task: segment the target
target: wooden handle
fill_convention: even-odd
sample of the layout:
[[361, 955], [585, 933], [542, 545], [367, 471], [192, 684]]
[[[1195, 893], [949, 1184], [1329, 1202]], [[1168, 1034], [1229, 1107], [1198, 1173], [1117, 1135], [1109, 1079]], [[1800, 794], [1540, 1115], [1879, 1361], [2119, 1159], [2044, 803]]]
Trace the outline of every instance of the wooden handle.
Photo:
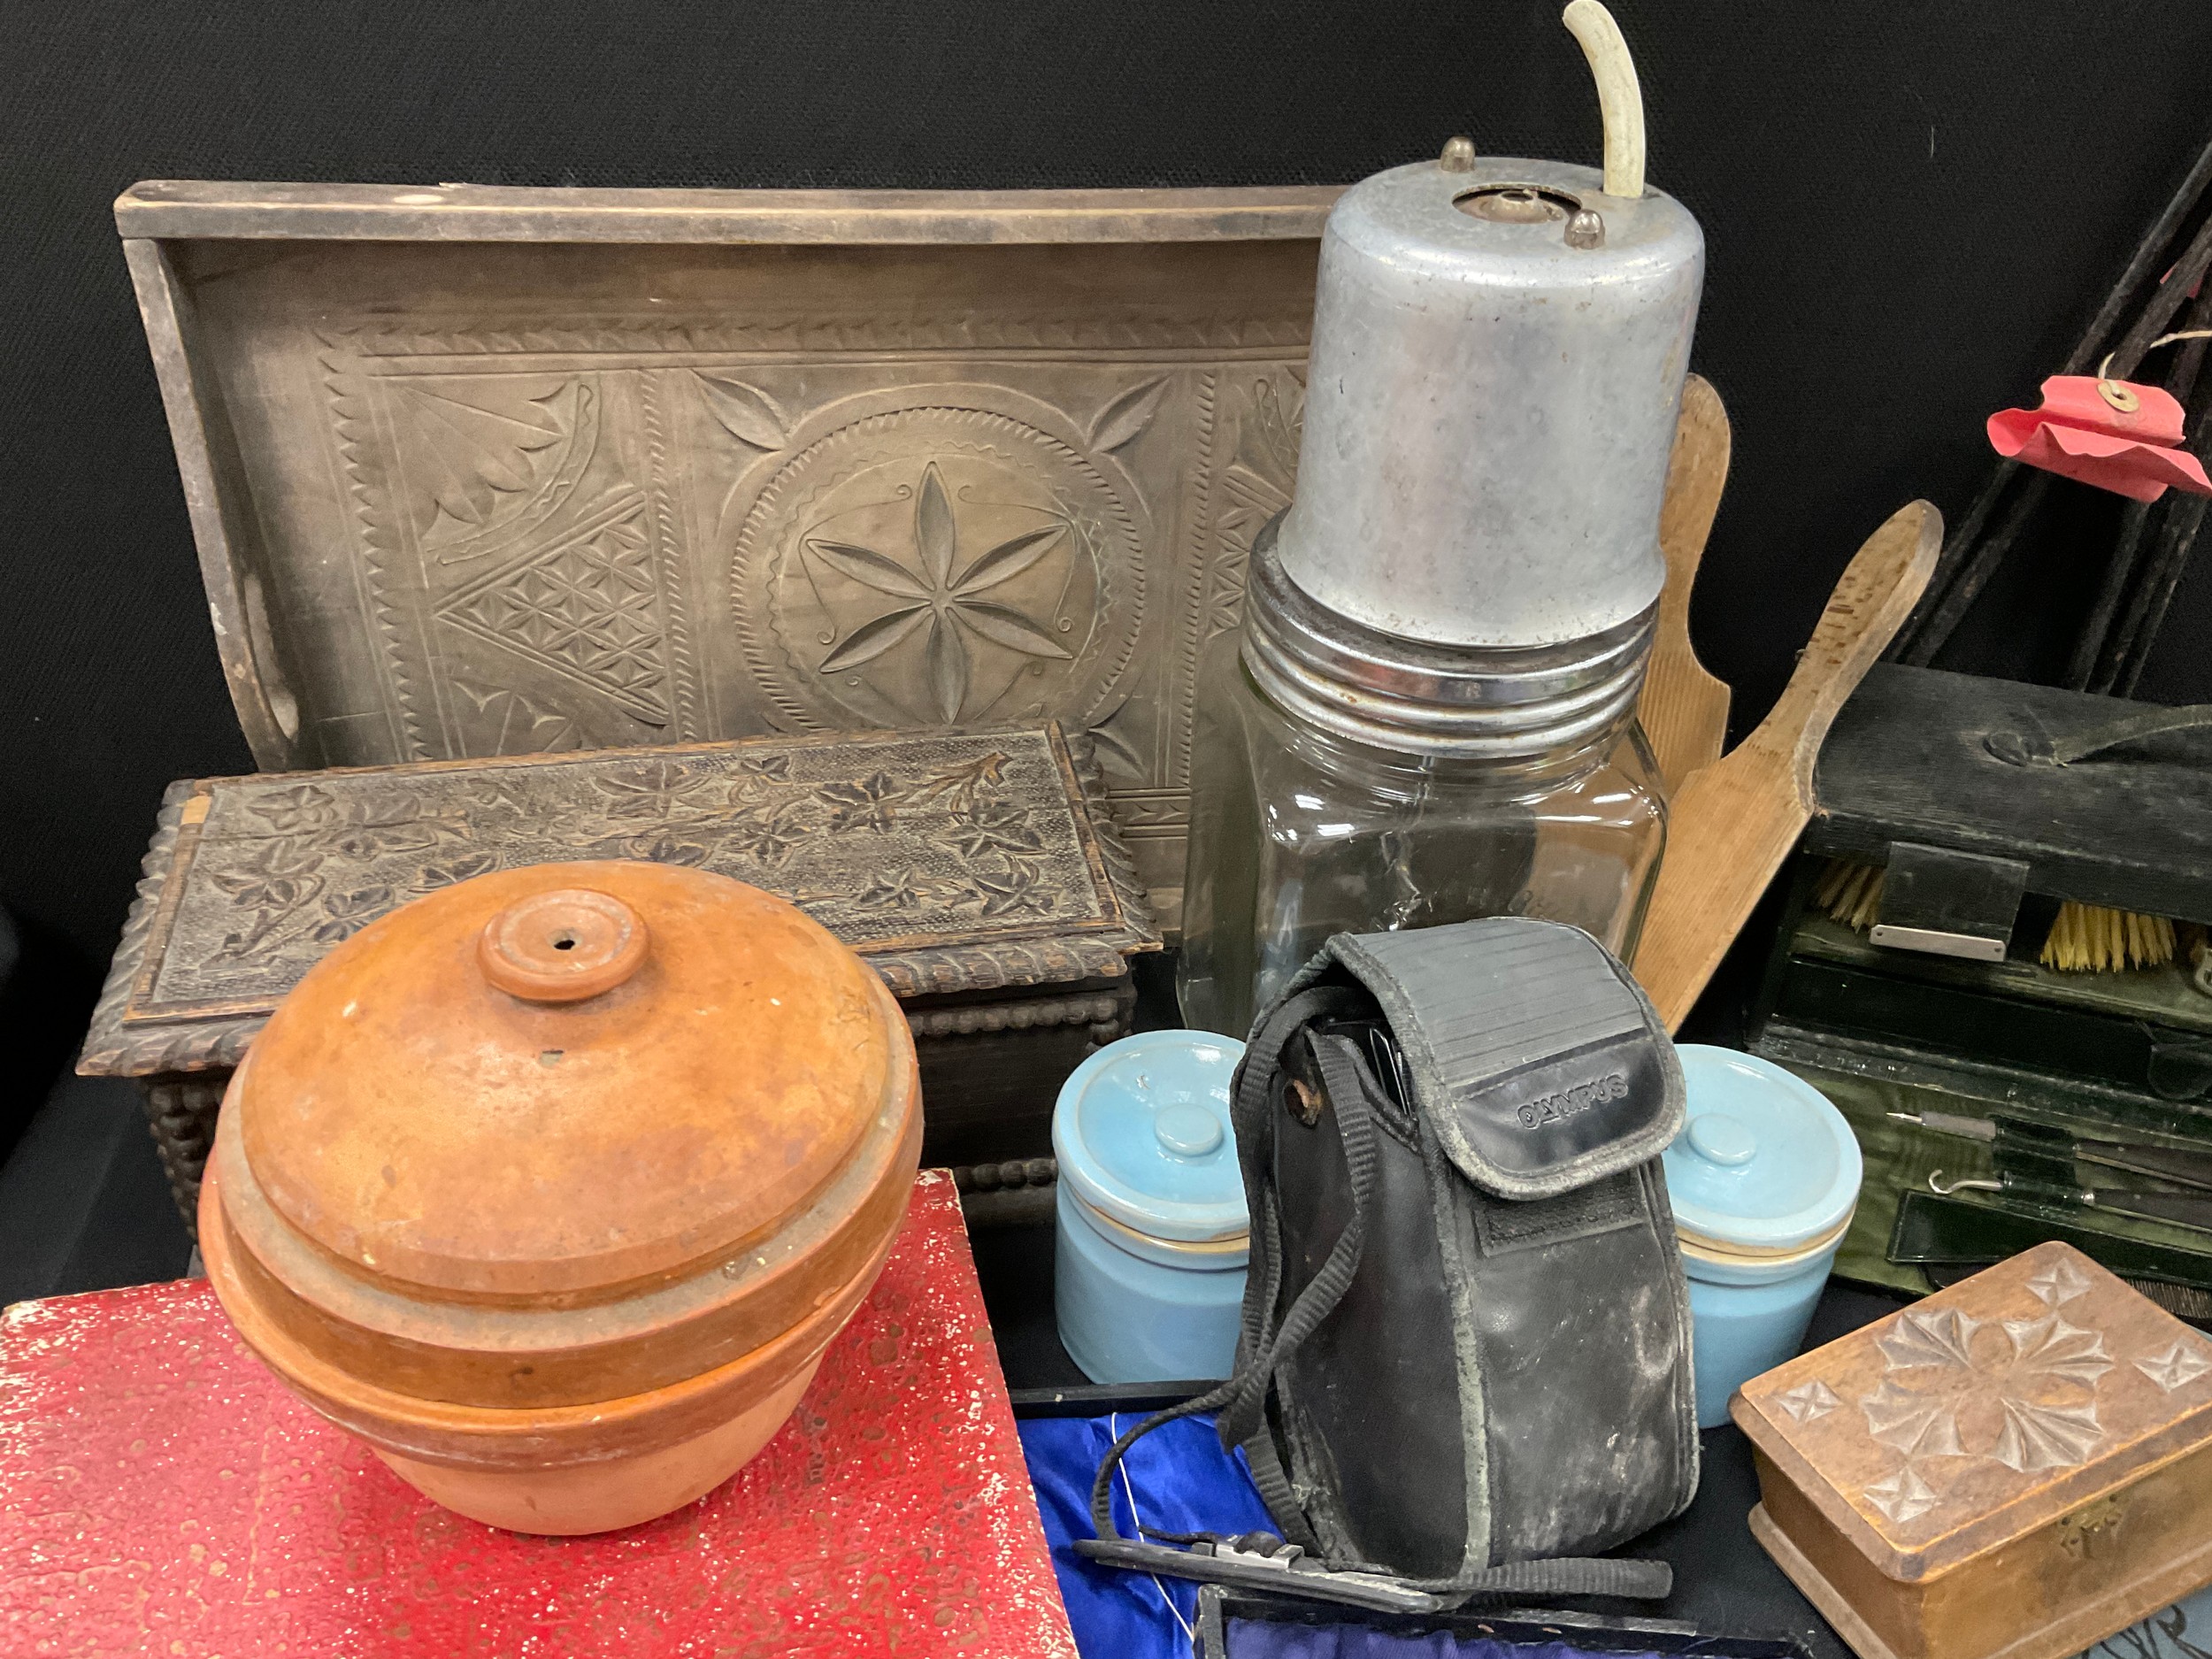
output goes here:
[[1643, 928], [1634, 971], [1671, 1031], [1678, 1028], [1799, 836], [1814, 807], [1811, 782], [1814, 760], [1834, 715], [1899, 628], [1929, 580], [1941, 541], [1941, 517], [1930, 503], [1918, 500], [1900, 510], [1862, 547], [1840, 579], [1782, 696], [1750, 738], [1724, 758], [1694, 773], [1671, 803], [1667, 850]]
[[1731, 693], [1728, 685], [1707, 672], [1695, 655], [1689, 631], [1690, 604], [1700, 564], [1726, 481], [1732, 442], [1729, 421], [1718, 395], [1703, 378], [1692, 373], [1686, 381], [1659, 526], [1659, 538], [1667, 569], [1647, 678], [1639, 701], [1639, 716], [1670, 790], [1678, 789], [1693, 772], [1717, 759], [1723, 749]]
[[1811, 780], [1818, 750], [1837, 712], [1896, 634], [1925, 588], [1940, 546], [1942, 523], [1939, 512], [1926, 501], [1916, 501], [1899, 510], [1861, 547], [1839, 579], [1781, 696], [1742, 746], [1786, 757], [1796, 800], [1809, 814], [1815, 805]]
[[1571, 0], [1563, 13], [1563, 22], [1581, 46], [1596, 83], [1604, 129], [1604, 193], [1611, 197], [1635, 198], [1643, 195], [1646, 165], [1646, 130], [1640, 84], [1632, 58], [1616, 20], [1600, 0]]

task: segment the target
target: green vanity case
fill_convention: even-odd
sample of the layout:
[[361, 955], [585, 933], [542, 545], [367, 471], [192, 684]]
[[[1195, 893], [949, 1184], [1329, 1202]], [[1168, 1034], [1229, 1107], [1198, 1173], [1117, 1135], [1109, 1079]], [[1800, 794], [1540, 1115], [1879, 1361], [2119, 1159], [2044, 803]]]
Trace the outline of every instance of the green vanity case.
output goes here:
[[[1823, 749], [1815, 781], [1819, 805], [1789, 875], [1782, 921], [1751, 1014], [1748, 1048], [1812, 1080], [1838, 1105], [1859, 1137], [1866, 1164], [1863, 1198], [1833, 1271], [1847, 1278], [1923, 1292], [2044, 1239], [2065, 1239], [2191, 1318], [2212, 1315], [2212, 965], [2191, 959], [2212, 912], [2212, 710], [2178, 710], [1895, 664], [1879, 664], [1844, 710]], [[2165, 918], [2181, 926], [2176, 959], [2158, 967], [2062, 973], [2037, 960], [2062, 902]], [[1881, 907], [1865, 933], [1830, 918], [1815, 891], [1836, 859], [1884, 867]]]

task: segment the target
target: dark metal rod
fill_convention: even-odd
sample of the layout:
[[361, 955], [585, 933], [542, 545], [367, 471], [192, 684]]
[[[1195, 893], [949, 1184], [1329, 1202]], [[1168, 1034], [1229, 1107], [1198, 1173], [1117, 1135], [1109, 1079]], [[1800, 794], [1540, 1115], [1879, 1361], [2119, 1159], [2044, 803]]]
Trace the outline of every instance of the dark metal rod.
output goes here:
[[2108, 365], [2100, 370], [2116, 379], [2130, 378], [2152, 344], [2166, 332], [2169, 324], [2212, 266], [2212, 218], [2207, 219], [2162, 284], [2151, 294], [2145, 307], [2112, 352]]
[[2062, 684], [2071, 690], [2085, 690], [2098, 676], [2113, 622], [2130, 588], [2154, 503], [2130, 499], [2123, 511], [2120, 528], [2093, 606], [2078, 638]]
[[2207, 513], [2208, 499], [2193, 496], [2170, 512], [2160, 552], [2141, 588], [2139, 615], [2131, 618], [2132, 625], [2124, 643], [2125, 651], [2110, 687], [2116, 695], [2133, 697], [2163, 623], [2170, 603], [2187, 567], [2194, 541]]
[[1980, 539], [1988, 519], [2010, 485], [2026, 469], [2007, 458], [1998, 463], [1964, 518], [1951, 532], [1939, 553], [1936, 569], [1925, 590], [1886, 654], [1892, 660], [1924, 667], [1945, 641], [1924, 639], [1931, 620], [1947, 597], [1970, 550]]
[[2153, 272], [2212, 179], [2212, 142], [2207, 142], [2174, 195], [2139, 242], [2125, 267], [2091, 321], [2061, 373], [2077, 376], [2094, 367], [2108, 336], [2118, 322], [2135, 290]]
[[1959, 623], [2009, 551], [2041, 500], [2053, 475], [2039, 470], [2032, 470], [1999, 528], [1978, 549], [1935, 611], [1905, 661], [1915, 665], [1927, 665], [1948, 641]]
[[[2010, 486], [2024, 469], [2011, 460], [2001, 460], [1967, 514], [1947, 540], [1930, 584], [1886, 654], [1893, 660], [1926, 666], [1941, 649], [2017, 535], [2023, 518], [2018, 508], [2006, 518], [2005, 540], [1993, 558], [1977, 555], [1977, 544]], [[2171, 244], [2212, 182], [2212, 141], [2198, 154], [2181, 183], [2142, 236], [2078, 342], [2061, 373], [2075, 376], [2096, 365], [2107, 341], [2141, 286], [2168, 257]], [[2033, 489], [2033, 500], [2040, 500], [2041, 484]]]
[[[2128, 673], [2129, 664], [2147, 656], [2150, 641], [2144, 631], [2156, 586], [2170, 567], [2176, 542], [2177, 502], [2170, 490], [2151, 511], [2159, 528], [2149, 556], [2145, 557], [2140, 525], [2124, 523], [2099, 600], [2078, 644], [2073, 667], [2084, 671], [2082, 679], [2068, 678], [2068, 686], [2110, 694]], [[2200, 337], [2186, 342], [2168, 368], [2165, 388], [2186, 407], [2191, 451], [2202, 459], [2212, 412], [2212, 384], [2201, 379], [2208, 342]], [[2185, 326], [2194, 331], [2212, 322], [2212, 284], [2206, 284], [2189, 309]]]

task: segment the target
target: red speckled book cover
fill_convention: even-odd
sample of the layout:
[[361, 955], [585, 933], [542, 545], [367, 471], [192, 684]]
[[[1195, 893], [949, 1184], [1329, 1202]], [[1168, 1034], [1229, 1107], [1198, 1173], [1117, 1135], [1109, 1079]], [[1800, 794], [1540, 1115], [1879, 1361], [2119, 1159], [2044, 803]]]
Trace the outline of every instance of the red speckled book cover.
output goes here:
[[794, 1417], [751, 1464], [702, 1502], [641, 1527], [588, 1539], [503, 1534], [439, 1509], [400, 1482], [363, 1446], [296, 1402], [238, 1342], [209, 1286], [194, 1280], [14, 1305], [0, 1322], [0, 1655], [319, 1659], [750, 1659], [818, 1655], [1074, 1656], [950, 1178], [924, 1171], [903, 1232], [871, 1297], [836, 1341]]

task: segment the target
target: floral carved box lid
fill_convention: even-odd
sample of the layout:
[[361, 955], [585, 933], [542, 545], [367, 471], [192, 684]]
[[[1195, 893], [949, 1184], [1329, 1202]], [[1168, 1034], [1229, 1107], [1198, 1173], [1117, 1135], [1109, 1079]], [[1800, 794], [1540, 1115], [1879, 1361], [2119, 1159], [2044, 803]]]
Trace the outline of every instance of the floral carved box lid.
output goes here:
[[703, 867], [792, 899], [872, 964], [902, 1000], [1118, 980], [1131, 954], [1157, 948], [1160, 938], [1112, 818], [1088, 743], [1054, 726], [954, 734], [774, 740], [185, 781], [172, 787], [79, 1069], [99, 1074], [142, 1075], [233, 1067], [280, 999], [329, 948], [411, 898], [498, 868], [581, 859], [632, 858]]
[[1909, 1308], [1752, 1379], [1733, 1402], [1732, 1417], [1757, 1447], [1886, 1578], [1921, 1580], [2072, 1513], [2212, 1437], [2212, 1339], [2176, 1319], [2069, 1245], [2042, 1244]]

